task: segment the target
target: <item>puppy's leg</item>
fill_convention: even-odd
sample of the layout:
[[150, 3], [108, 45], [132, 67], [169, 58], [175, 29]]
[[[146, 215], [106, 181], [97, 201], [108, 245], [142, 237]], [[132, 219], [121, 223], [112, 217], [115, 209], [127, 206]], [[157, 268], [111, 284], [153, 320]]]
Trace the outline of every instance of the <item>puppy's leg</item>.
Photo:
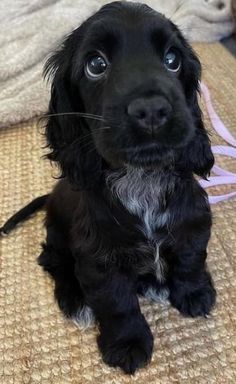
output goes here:
[[96, 269], [94, 268], [95, 262], [88, 264], [88, 258], [83, 258], [76, 266], [76, 273], [84, 292], [87, 302], [94, 312], [99, 324], [100, 334], [98, 338], [98, 344], [104, 360], [108, 365], [121, 367], [126, 373], [130, 374], [134, 373], [136, 369], [145, 365], [150, 361], [153, 347], [153, 337], [149, 327], [144, 317], [141, 313], [136, 293], [136, 286], [134, 278], [127, 274], [117, 271], [112, 271], [106, 270], [104, 266]]
[[191, 231], [186, 228], [185, 232], [182, 236], [182, 241], [177, 242], [178, 245], [175, 245], [169, 255], [169, 276], [168, 283], [170, 291], [170, 302], [175, 307], [183, 314], [193, 317], [200, 316], [207, 316], [215, 303], [216, 294], [210, 274], [206, 268], [206, 259], [207, 255], [206, 248], [209, 236], [205, 232], [200, 233], [197, 231]]
[[83, 293], [74, 273], [74, 260], [67, 244], [66, 238], [63, 231], [54, 225], [47, 226], [47, 239], [46, 244], [43, 245], [43, 250], [38, 259], [38, 263], [55, 279], [55, 297], [60, 308], [66, 317], [70, 318], [81, 327], [88, 327], [93, 320], [93, 314], [90, 308], [85, 305]]

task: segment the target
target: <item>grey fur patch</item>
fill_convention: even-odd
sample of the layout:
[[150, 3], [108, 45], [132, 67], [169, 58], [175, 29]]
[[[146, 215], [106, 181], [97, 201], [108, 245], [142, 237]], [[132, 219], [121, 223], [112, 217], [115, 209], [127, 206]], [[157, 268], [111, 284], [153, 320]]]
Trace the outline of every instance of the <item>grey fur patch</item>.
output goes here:
[[159, 257], [159, 248], [161, 243], [157, 236], [158, 228], [162, 228], [165, 226], [170, 227], [171, 221], [171, 216], [168, 208], [166, 204], [166, 195], [170, 194], [174, 191], [175, 183], [175, 179], [171, 173], [165, 172], [158, 170], [151, 171], [140, 168], [135, 168], [128, 166], [126, 168], [109, 174], [107, 178], [107, 184], [112, 192], [121, 202], [129, 212], [139, 217], [143, 224], [140, 229], [151, 242], [154, 246], [152, 251], [154, 259], [154, 270], [157, 278], [160, 282], [164, 280], [164, 275], [165, 265], [164, 260]]
[[144, 297], [148, 299], [149, 300], [160, 303], [167, 303], [168, 301], [169, 296], [169, 292], [168, 288], [164, 288], [157, 291], [154, 288], [150, 287], [149, 287], [145, 293]]
[[153, 240], [156, 229], [168, 225], [170, 218], [170, 213], [166, 207], [165, 197], [167, 192], [173, 191], [174, 186], [173, 177], [170, 178], [159, 171], [148, 171], [141, 168], [139, 169], [128, 166], [125, 169], [111, 173], [107, 178], [107, 183], [114, 195], [116, 195], [129, 212], [138, 216], [142, 220], [143, 224], [142, 230], [148, 238]]
[[91, 326], [94, 325], [95, 319], [92, 309], [88, 306], [85, 305], [77, 311], [77, 313], [72, 319], [73, 322], [81, 329], [86, 329]]
[[161, 257], [160, 259], [159, 250], [159, 244], [156, 244], [156, 252], [154, 261], [155, 269], [156, 278], [161, 282], [164, 282], [165, 278], [165, 263], [163, 259]]

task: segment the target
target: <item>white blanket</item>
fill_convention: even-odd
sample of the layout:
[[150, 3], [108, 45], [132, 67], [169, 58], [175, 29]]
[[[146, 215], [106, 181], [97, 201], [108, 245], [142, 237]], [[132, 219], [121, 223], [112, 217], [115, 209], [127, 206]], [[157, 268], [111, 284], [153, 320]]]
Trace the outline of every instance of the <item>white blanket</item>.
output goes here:
[[[104, 4], [110, 2], [103, 0], [0, 0], [0, 23], [1, 27], [0, 38], [0, 126], [4, 126], [28, 119], [46, 111], [49, 98], [49, 88], [43, 80], [42, 71], [45, 60], [66, 34], [78, 26], [88, 17]], [[191, 41], [215, 41], [227, 36], [232, 33], [233, 27], [230, 0], [146, 0], [144, 2], [173, 20], [180, 28], [186, 37]]]

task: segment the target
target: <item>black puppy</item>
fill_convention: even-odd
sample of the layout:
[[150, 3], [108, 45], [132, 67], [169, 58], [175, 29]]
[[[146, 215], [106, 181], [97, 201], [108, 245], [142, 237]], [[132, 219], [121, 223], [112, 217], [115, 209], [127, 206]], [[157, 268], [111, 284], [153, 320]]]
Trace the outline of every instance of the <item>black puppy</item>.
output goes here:
[[47, 158], [58, 163], [62, 171], [62, 179], [47, 200], [47, 239], [38, 262], [55, 278], [55, 294], [62, 312], [79, 323], [88, 323], [94, 315], [99, 325], [100, 332], [98, 344], [104, 360], [108, 365], [121, 367], [126, 373], [132, 373], [151, 359], [153, 339], [150, 329], [140, 310], [137, 293], [155, 298], [164, 290], [169, 293], [169, 299], [172, 305], [185, 315], [196, 316], [207, 316], [215, 301], [215, 294], [210, 275], [206, 268], [207, 247], [211, 226], [211, 213], [206, 194], [194, 178], [193, 173], [206, 178], [214, 162], [209, 140], [203, 124], [197, 98], [198, 84], [201, 70], [199, 60], [175, 25], [160, 14], [145, 5], [125, 2], [114, 2], [103, 7], [70, 35], [56, 54], [48, 62], [45, 72], [53, 77], [52, 92], [46, 131], [47, 142], [52, 151]]

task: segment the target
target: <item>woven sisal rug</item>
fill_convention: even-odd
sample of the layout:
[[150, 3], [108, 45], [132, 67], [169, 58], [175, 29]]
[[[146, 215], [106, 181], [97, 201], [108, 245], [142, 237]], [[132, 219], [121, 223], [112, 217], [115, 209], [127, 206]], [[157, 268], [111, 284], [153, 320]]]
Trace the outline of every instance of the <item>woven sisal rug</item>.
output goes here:
[[[184, 318], [174, 309], [167, 304], [155, 304], [142, 300], [142, 309], [150, 325], [155, 337], [155, 347], [151, 364], [132, 377], [127, 376], [117, 369], [112, 369], [103, 364], [96, 345], [97, 328], [91, 328], [82, 332], [72, 323], [64, 319], [54, 302], [52, 281], [36, 263], [36, 258], [40, 251], [40, 244], [44, 237], [43, 221], [44, 213], [40, 213], [18, 228], [7, 237], [0, 240], [0, 384], [88, 384], [122, 384], [126, 383], [165, 384], [179, 383], [184, 384], [236, 384], [236, 199], [213, 206], [214, 222], [212, 237], [210, 244], [208, 264], [213, 276], [218, 294], [217, 306], [209, 319], [192, 319]], [[50, 190], [54, 182], [50, 175], [57, 173], [41, 156], [44, 152], [40, 147], [43, 143], [43, 139], [35, 122], [30, 122], [21, 126], [0, 130], [0, 206], [1, 210], [0, 224], [23, 205], [33, 198]], [[236, 136], [236, 61], [220, 44], [196, 46], [204, 66], [204, 80], [209, 87], [217, 111], [232, 133]], [[220, 158], [218, 163], [236, 172], [236, 162]], [[210, 192], [223, 193], [231, 189], [222, 187]], [[214, 143], [220, 142], [214, 133], [212, 137]], [[211, 125], [206, 121], [209, 130]]]

